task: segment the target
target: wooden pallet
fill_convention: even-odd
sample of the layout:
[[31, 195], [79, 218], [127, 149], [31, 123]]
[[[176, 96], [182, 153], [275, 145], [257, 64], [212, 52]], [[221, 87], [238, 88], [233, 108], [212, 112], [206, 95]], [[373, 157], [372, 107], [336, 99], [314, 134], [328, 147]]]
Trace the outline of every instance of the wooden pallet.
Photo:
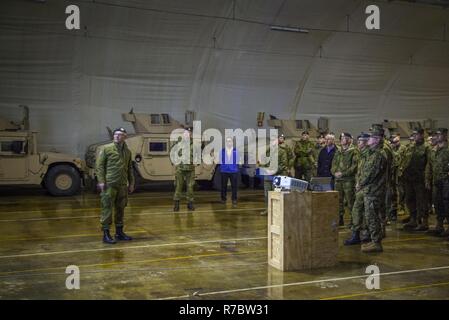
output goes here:
[[313, 192], [307, 191], [303, 193], [294, 191], [290, 192], [284, 192], [270, 191], [269, 195], [268, 210], [268, 264], [280, 270], [286, 271], [317, 268], [334, 266], [337, 262], [338, 246], [338, 192], [334, 191], [324, 192]]

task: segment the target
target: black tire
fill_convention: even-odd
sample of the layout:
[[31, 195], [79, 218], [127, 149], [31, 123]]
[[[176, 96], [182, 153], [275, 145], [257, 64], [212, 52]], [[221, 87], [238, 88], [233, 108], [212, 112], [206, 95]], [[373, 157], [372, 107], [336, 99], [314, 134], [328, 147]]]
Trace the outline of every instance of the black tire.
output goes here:
[[56, 196], [68, 196], [76, 194], [80, 190], [81, 186], [81, 177], [78, 171], [73, 167], [68, 165], [60, 164], [62, 165], [57, 165], [49, 169], [45, 177], [45, 184], [46, 188], [51, 195]]

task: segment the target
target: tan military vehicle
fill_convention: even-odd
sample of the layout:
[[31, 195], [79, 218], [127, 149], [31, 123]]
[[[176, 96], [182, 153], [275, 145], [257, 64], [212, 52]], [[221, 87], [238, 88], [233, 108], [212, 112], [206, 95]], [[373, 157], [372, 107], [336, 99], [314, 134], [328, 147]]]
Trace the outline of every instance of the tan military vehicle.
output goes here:
[[[170, 160], [170, 150], [173, 144], [170, 140], [170, 133], [175, 129], [185, 126], [191, 126], [194, 118], [194, 112], [186, 112], [186, 122], [184, 125], [174, 119], [168, 114], [152, 114], [134, 113], [132, 110], [128, 113], [121, 114], [123, 121], [129, 122], [133, 125], [135, 133], [128, 133], [126, 143], [132, 154], [134, 169], [137, 184], [152, 181], [174, 181], [175, 177], [175, 168]], [[88, 147], [85, 159], [88, 167], [88, 175], [90, 179], [90, 185], [93, 189], [96, 183], [95, 168], [95, 162], [99, 153], [105, 145], [111, 143], [112, 137], [112, 131], [108, 128], [111, 137], [110, 141], [93, 144]], [[216, 176], [214, 176], [216, 165], [211, 165], [202, 164], [195, 167], [195, 179], [200, 186], [207, 187], [217, 187]]]
[[408, 141], [408, 139], [412, 134], [415, 129], [420, 128], [424, 129], [427, 135], [432, 131], [434, 131], [437, 127], [437, 121], [430, 119], [424, 119], [426, 120], [415, 121], [393, 120], [384, 120], [383, 125], [384, 129], [387, 129], [390, 136], [397, 134], [401, 135], [400, 136], [402, 141]]
[[[328, 118], [319, 118], [317, 122], [317, 126], [313, 125], [310, 120], [279, 119], [271, 114], [270, 118], [265, 121], [269, 127], [277, 129], [279, 135], [283, 134], [285, 137], [285, 144], [293, 149], [296, 141], [300, 140], [303, 131], [308, 131], [311, 141], [315, 143], [318, 141], [318, 136], [329, 131], [328, 126]], [[257, 166], [255, 165], [246, 163], [246, 153], [245, 155], [245, 163], [242, 167], [241, 174], [243, 183], [248, 187], [256, 187], [261, 185], [261, 178], [257, 176]], [[257, 127], [263, 127], [263, 123], [265, 119], [265, 112], [258, 112], [257, 117]]]
[[84, 161], [72, 155], [54, 152], [39, 152], [37, 149], [37, 132], [29, 130], [29, 110], [27, 106], [22, 106], [24, 113], [22, 124], [16, 124], [0, 118], [0, 185], [42, 185], [51, 195], [58, 196], [67, 196], [75, 194], [81, 189], [83, 174], [85, 167]]

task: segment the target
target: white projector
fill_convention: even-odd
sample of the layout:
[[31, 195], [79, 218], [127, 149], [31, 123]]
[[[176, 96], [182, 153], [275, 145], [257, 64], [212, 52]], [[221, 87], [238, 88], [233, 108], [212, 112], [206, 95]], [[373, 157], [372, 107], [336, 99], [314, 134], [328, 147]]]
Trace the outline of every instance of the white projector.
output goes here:
[[308, 186], [308, 182], [303, 180], [297, 179], [291, 177], [285, 176], [275, 176], [273, 179], [273, 185], [275, 189], [284, 191], [289, 190], [295, 190], [300, 192], [304, 192], [307, 188]]

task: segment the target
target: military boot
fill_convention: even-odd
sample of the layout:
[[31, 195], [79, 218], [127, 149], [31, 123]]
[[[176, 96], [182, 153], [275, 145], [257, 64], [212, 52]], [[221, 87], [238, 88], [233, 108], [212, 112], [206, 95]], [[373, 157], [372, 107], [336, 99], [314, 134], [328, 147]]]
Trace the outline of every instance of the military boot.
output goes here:
[[176, 212], [180, 210], [179, 204], [179, 200], [175, 200], [174, 204], [174, 208], [173, 211]]
[[428, 219], [427, 217], [423, 217], [422, 220], [422, 222], [413, 230], [418, 231], [427, 231], [429, 229], [428, 224]]
[[127, 235], [123, 232], [123, 226], [117, 226], [116, 228], [116, 232], [115, 237], [117, 240], [128, 241], [132, 240], [132, 237], [131, 237]]
[[194, 211], [194, 209], [195, 211], [194, 206], [192, 201], [189, 201], [187, 206], [189, 211]]
[[418, 226], [416, 220], [416, 218], [412, 217], [410, 217], [410, 221], [407, 223], [403, 225], [403, 229], [406, 230], [413, 230]]
[[354, 245], [360, 244], [361, 243], [360, 236], [360, 232], [358, 231], [354, 231], [356, 232], [352, 232], [352, 234], [350, 238], [345, 240], [344, 243], [345, 246]]
[[382, 246], [380, 242], [375, 242], [371, 241], [371, 242], [364, 244], [362, 244], [361, 249], [362, 252], [367, 253], [378, 252], [382, 252], [383, 250]]
[[427, 232], [427, 234], [438, 236], [444, 232], [443, 221], [444, 220], [439, 219], [437, 220], [437, 224], [434, 229], [429, 229]]
[[104, 233], [103, 238], [103, 242], [109, 244], [115, 244], [116, 242], [112, 237], [110, 234], [109, 230], [103, 230]]

